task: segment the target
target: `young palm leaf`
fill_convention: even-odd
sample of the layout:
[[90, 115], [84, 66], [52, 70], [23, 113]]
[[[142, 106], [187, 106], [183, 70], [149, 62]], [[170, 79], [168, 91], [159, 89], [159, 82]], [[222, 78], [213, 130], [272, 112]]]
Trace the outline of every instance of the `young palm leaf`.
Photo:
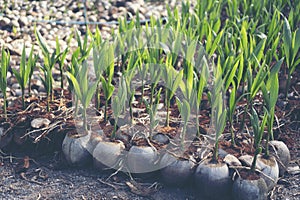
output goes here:
[[169, 114], [170, 104], [171, 100], [180, 84], [182, 82], [183, 74], [183, 69], [179, 71], [179, 72], [174, 69], [171, 63], [172, 63], [172, 58], [173, 57], [169, 56], [167, 58], [165, 67], [161, 70], [163, 70], [163, 77], [166, 82], [165, 100], [165, 104], [167, 112], [166, 120], [165, 125], [167, 127], [169, 126], [169, 122], [170, 112]]
[[69, 79], [72, 83], [74, 90], [75, 94], [81, 103], [83, 108], [83, 126], [84, 130], [88, 131], [87, 121], [87, 117], [86, 113], [87, 109], [96, 90], [98, 82], [93, 83], [90, 87], [89, 85], [87, 71], [88, 73], [88, 67], [85, 63], [80, 69], [79, 74], [78, 72], [78, 77], [76, 78], [69, 72], [67, 72], [67, 75]]
[[21, 88], [22, 96], [22, 105], [24, 110], [25, 108], [25, 88], [29, 80], [29, 76], [31, 71], [31, 66], [29, 66], [26, 62], [25, 46], [24, 44], [21, 56], [21, 59], [20, 68], [18, 72], [16, 69], [12, 69], [13, 72]]
[[113, 134], [112, 132], [111, 138], [115, 138], [116, 134], [117, 128], [118, 119], [121, 114], [122, 111], [125, 106], [127, 98], [127, 87], [126, 82], [124, 78], [125, 77], [122, 77], [119, 83], [118, 91], [116, 96], [114, 97], [113, 98], [112, 105], [113, 115], [115, 120]]
[[255, 171], [256, 166], [256, 162], [258, 154], [261, 153], [262, 150], [261, 143], [264, 131], [265, 126], [267, 119], [267, 114], [265, 113], [262, 121], [260, 125], [259, 122], [259, 118], [257, 113], [253, 107], [252, 110], [252, 114], [250, 115], [250, 119], [252, 127], [253, 127], [254, 139], [254, 147], [256, 151], [255, 152], [251, 167], [251, 170], [254, 171]]
[[4, 48], [5, 47], [2, 47], [1, 58], [1, 63], [0, 68], [1, 66], [0, 75], [0, 86], [3, 96], [3, 106], [4, 118], [7, 119], [7, 98], [6, 94], [7, 86], [7, 73], [10, 61], [10, 55], [9, 51], [6, 52]]
[[266, 145], [265, 150], [265, 155], [269, 157], [269, 149], [268, 144], [270, 139], [274, 140], [273, 131], [273, 125], [275, 114], [275, 108], [278, 97], [279, 88], [278, 73], [281, 66], [283, 62], [284, 58], [283, 58], [277, 62], [271, 70], [270, 73], [269, 77], [265, 85], [263, 82], [261, 89], [262, 88], [263, 97], [266, 105], [267, 121], [268, 133]]

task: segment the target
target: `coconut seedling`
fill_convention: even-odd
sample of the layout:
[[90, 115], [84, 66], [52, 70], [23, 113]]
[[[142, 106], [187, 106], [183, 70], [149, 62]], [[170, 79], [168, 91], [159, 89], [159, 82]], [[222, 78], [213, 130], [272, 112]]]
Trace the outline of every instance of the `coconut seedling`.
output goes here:
[[26, 62], [25, 46], [24, 44], [21, 56], [21, 61], [19, 71], [15, 70], [17, 69], [12, 69], [13, 72], [20, 86], [22, 94], [22, 106], [24, 110], [25, 108], [25, 88], [29, 79], [30, 72], [31, 70], [31, 66], [29, 66]]
[[242, 94], [238, 98], [237, 93], [237, 91], [240, 85], [242, 77], [244, 65], [243, 57], [243, 53], [241, 53], [237, 58], [234, 65], [231, 70], [230, 72], [229, 70], [225, 77], [226, 81], [225, 86], [226, 92], [230, 86], [231, 84], [229, 99], [227, 117], [228, 117], [229, 125], [231, 136], [231, 142], [232, 146], [236, 146], [235, 140], [235, 136], [233, 124], [233, 120], [237, 104], [247, 93]]
[[158, 125], [159, 121], [156, 117], [157, 112], [160, 99], [161, 93], [162, 88], [160, 88], [156, 95], [154, 102], [150, 103], [144, 99], [143, 100], [146, 107], [146, 111], [149, 115], [150, 121], [150, 139], [153, 135], [153, 131], [157, 125]]
[[222, 78], [222, 72], [221, 65], [218, 64], [214, 74], [215, 78], [213, 87], [211, 93], [211, 111], [212, 109], [211, 115], [212, 125], [215, 130], [215, 145], [213, 153], [213, 157], [212, 159], [216, 162], [218, 162], [218, 152], [219, 146], [218, 148], [219, 143], [219, 139], [223, 132], [225, 128], [226, 123], [226, 119], [227, 109], [226, 109], [223, 97], [223, 90], [222, 92], [224, 82]]
[[157, 68], [157, 64], [161, 64], [163, 60], [163, 59], [158, 60], [159, 58], [159, 50], [155, 50], [149, 49], [149, 51], [148, 62], [151, 63], [149, 67], [148, 66], [149, 77], [151, 84], [150, 104], [154, 103], [153, 102], [153, 98], [155, 90], [162, 75], [162, 71], [158, 66]]
[[173, 66], [172, 65], [172, 58], [171, 56], [167, 56], [166, 60], [166, 64], [163, 68], [163, 77], [166, 82], [165, 99], [165, 103], [167, 114], [166, 112], [166, 117], [165, 126], [167, 127], [169, 126], [170, 110], [170, 104], [171, 100], [180, 84], [182, 80], [183, 76], [183, 69], [179, 71], [175, 70]]
[[56, 49], [55, 53], [56, 51], [57, 60], [59, 67], [61, 82], [60, 80], [60, 85], [61, 89], [64, 89], [64, 82], [63, 84], [64, 78], [64, 74], [63, 76], [64, 71], [63, 66], [64, 68], [64, 64], [68, 51], [69, 53], [69, 48], [67, 47], [61, 52], [60, 44], [57, 36], [56, 38]]
[[242, 200], [246, 199], [249, 200], [254, 199], [258, 199], [262, 200], [267, 199], [268, 189], [267, 185], [264, 179], [256, 173], [258, 155], [262, 152], [262, 148], [261, 143], [267, 119], [267, 116], [265, 112], [261, 124], [257, 113], [253, 107], [250, 115], [250, 119], [253, 130], [254, 138], [254, 145], [255, 151], [254, 156], [252, 160], [251, 167], [245, 174], [241, 172], [239, 177], [234, 181], [233, 186], [233, 198], [238, 200]]
[[191, 105], [194, 105], [195, 97], [196, 97], [195, 93], [192, 92], [194, 88], [194, 69], [192, 65], [191, 64], [187, 64], [186, 68], [186, 72], [185, 74], [186, 78], [184, 82], [183, 80], [180, 84], [181, 91], [182, 91], [185, 98], [181, 101], [177, 96], [176, 100], [178, 108], [178, 109], [183, 120], [183, 129], [181, 135], [181, 143], [182, 149], [184, 146], [184, 141], [186, 133], [187, 125], [190, 117], [191, 111]]
[[181, 136], [181, 147], [184, 148], [184, 142], [186, 134], [187, 126], [190, 117], [191, 111], [191, 110], [189, 102], [185, 99], [181, 101], [177, 98], [176, 99], [177, 104], [182, 120], [183, 118], [183, 127], [182, 132], [180, 138]]
[[80, 69], [77, 77], [74, 77], [72, 73], [68, 72], [67, 73], [68, 78], [69, 78], [72, 83], [74, 90], [75, 94], [82, 105], [82, 107], [83, 127], [85, 131], [88, 131], [87, 121], [87, 117], [86, 113], [87, 109], [96, 90], [98, 82], [97, 81], [90, 86], [89, 87], [88, 76], [88, 67], [86, 63], [84, 62], [82, 67]]
[[278, 73], [281, 66], [283, 62], [284, 58], [283, 58], [277, 62], [272, 68], [269, 72], [269, 76], [266, 82], [261, 85], [261, 89], [263, 94], [263, 98], [265, 102], [265, 106], [267, 111], [267, 123], [268, 131], [267, 140], [265, 148], [265, 156], [268, 157], [269, 155], [269, 145], [268, 143], [270, 139], [274, 141], [273, 130], [273, 125], [275, 114], [275, 108], [278, 97], [279, 88]]
[[209, 77], [209, 73], [208, 64], [206, 58], [200, 52], [197, 59], [199, 60], [195, 63], [199, 63], [199, 66], [195, 67], [196, 69], [197, 76], [198, 77], [194, 78], [194, 83], [193, 85], [196, 91], [196, 93], [192, 93], [192, 98], [195, 98], [194, 102], [195, 106], [196, 122], [197, 131], [196, 136], [198, 137], [200, 136], [199, 117], [199, 112], [202, 99], [203, 92], [205, 87], [207, 86], [207, 82]]
[[45, 42], [44, 43], [44, 39], [41, 35], [38, 30], [35, 30], [35, 35], [37, 39], [39, 45], [42, 51], [44, 62], [41, 68], [44, 74], [44, 77], [40, 77], [44, 86], [46, 90], [47, 96], [47, 111], [50, 111], [50, 103], [53, 99], [53, 79], [52, 70], [55, 65], [56, 61], [57, 63], [58, 57], [55, 51], [51, 54]]
[[249, 61], [248, 64], [251, 66], [248, 66], [246, 70], [247, 87], [247, 91], [246, 100], [247, 98], [246, 113], [245, 111], [240, 125], [240, 129], [243, 130], [244, 128], [245, 119], [247, 111], [248, 109], [252, 110], [253, 101], [255, 97], [267, 75], [267, 71], [265, 68], [265, 62], [262, 63], [264, 64], [260, 64], [258, 60], [254, 54], [252, 54], [255, 60], [255, 62], [258, 66], [258, 70], [256, 74], [252, 71], [254, 70], [252, 65], [250, 64], [253, 62]]
[[287, 68], [286, 67], [288, 78], [287, 76], [287, 81], [285, 93], [286, 97], [287, 97], [289, 87], [290, 87], [291, 76], [294, 71], [296, 68], [300, 63], [300, 57], [299, 53], [300, 45], [300, 29], [298, 29], [293, 32], [292, 33], [291, 28], [288, 19], [284, 16], [283, 15], [284, 20], [283, 29], [283, 38], [282, 36], [283, 44], [283, 51], [286, 58], [286, 62]]
[[80, 57], [78, 57], [78, 62], [81, 63], [86, 60], [89, 55], [90, 52], [93, 46], [91, 45], [93, 44], [88, 44], [88, 36], [91, 34], [85, 34], [83, 40], [83, 44], [78, 30], [75, 30], [75, 33], [78, 46], [80, 54]]
[[[72, 64], [68, 65], [67, 71], [73, 75], [75, 77], [77, 77], [79, 72], [80, 68], [78, 61], [79, 48], [77, 48], [73, 53], [71, 59], [71, 63]], [[75, 116], [77, 116], [78, 110], [78, 101], [79, 101], [76, 95], [74, 96], [75, 106]], [[74, 89], [74, 87], [72, 81], [69, 79], [67, 79], [69, 84], [68, 87], [69, 91], [73, 91]]]
[[32, 46], [27, 62], [27, 66], [31, 67], [30, 68], [29, 76], [28, 81], [28, 95], [31, 96], [31, 81], [34, 70], [36, 66], [36, 63], [38, 59], [38, 55], [34, 54], [33, 53], [33, 46]]
[[138, 63], [137, 55], [133, 52], [129, 55], [129, 57], [127, 67], [124, 71], [124, 75], [126, 83], [127, 89], [127, 97], [129, 109], [129, 113], [131, 121], [131, 125], [133, 122], [133, 114], [132, 103], [134, 99], [135, 90], [136, 89], [132, 87], [132, 80], [135, 75], [137, 72], [136, 67]]
[[227, 164], [219, 159], [219, 152], [218, 154], [219, 146], [219, 140], [224, 130], [226, 123], [226, 110], [225, 103], [223, 97], [223, 86], [224, 82], [222, 78], [222, 72], [221, 65], [217, 65], [214, 71], [214, 76], [213, 85], [210, 93], [211, 99], [211, 127], [214, 132], [215, 136], [214, 146], [212, 158], [203, 160], [198, 166], [195, 173], [195, 179], [197, 188], [207, 196], [211, 198], [218, 199], [230, 195], [232, 184]]
[[125, 106], [127, 98], [127, 89], [126, 82], [124, 78], [125, 77], [121, 77], [121, 80], [119, 81], [119, 85], [117, 94], [114, 98], [113, 96], [112, 104], [113, 116], [115, 121], [114, 124], [114, 129], [111, 135], [111, 138], [115, 139], [116, 135], [118, 120]]
[[140, 103], [142, 103], [144, 98], [144, 94], [145, 82], [149, 66], [148, 64], [143, 64], [143, 61], [149, 57], [149, 54], [147, 50], [137, 50], [138, 56], [138, 60], [139, 62], [137, 67], [138, 69], [138, 73], [141, 80], [141, 85], [142, 83], [141, 90], [141, 96]]
[[7, 97], [6, 93], [7, 89], [7, 73], [10, 61], [10, 55], [9, 51], [6, 51], [3, 46], [2, 48], [1, 55], [1, 60], [0, 64], [1, 68], [0, 73], [0, 85], [3, 97], [3, 108], [4, 118], [7, 119]]
[[104, 94], [105, 100], [104, 116], [104, 120], [106, 123], [108, 116], [107, 118], [107, 114], [108, 104], [113, 94], [115, 88], [113, 84], [112, 83], [114, 72], [114, 50], [112, 45], [108, 45], [107, 44], [106, 49], [101, 55], [103, 55], [102, 59], [100, 59], [100, 65], [104, 66], [103, 68], [105, 74], [101, 74], [100, 77], [100, 78], [102, 85], [102, 89]]

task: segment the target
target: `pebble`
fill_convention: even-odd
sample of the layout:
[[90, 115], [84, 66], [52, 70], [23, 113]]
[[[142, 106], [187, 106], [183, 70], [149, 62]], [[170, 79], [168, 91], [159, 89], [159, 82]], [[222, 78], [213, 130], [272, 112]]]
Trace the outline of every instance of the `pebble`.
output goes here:
[[[21, 1], [17, 3], [13, 3], [13, 1], [0, 0], [0, 10], [2, 11], [0, 17], [0, 46], [5, 46], [11, 51], [11, 61], [10, 63], [12, 67], [18, 67], [19, 63], [18, 60], [22, 52], [24, 43], [26, 47], [26, 56], [29, 55], [32, 45], [34, 45], [34, 52], [39, 54], [42, 59], [41, 49], [32, 41], [36, 41], [34, 33], [34, 27], [39, 30], [51, 52], [56, 46], [55, 38], [58, 37], [62, 49], [67, 48], [67, 41], [70, 35], [74, 33], [73, 28], [76, 27], [83, 33], [87, 31], [81, 26], [70, 24], [46, 23], [35, 22], [41, 20], [54, 20], [70, 22], [71, 21], [84, 21], [84, 4], [80, 1], [30, 1]], [[168, 0], [168, 2], [157, 2], [138, 0], [125, 1], [121, 0], [105, 0], [101, 1], [91, 0], [87, 2], [87, 19], [91, 22], [100, 22], [104, 23], [112, 20], [116, 21], [120, 18], [128, 17], [128, 20], [134, 18], [136, 13], [139, 12], [140, 19], [144, 20], [148, 18], [153, 14], [157, 17], [161, 16], [165, 17], [166, 13], [162, 14], [165, 9], [167, 4], [173, 2], [174, 5], [174, 0]], [[101, 25], [102, 38], [109, 38], [111, 34], [111, 30], [117, 28], [117, 25]], [[77, 48], [77, 41], [72, 38], [70, 45], [71, 50]], [[39, 82], [37, 88], [38, 92], [44, 91], [42, 84]], [[96, 26], [90, 26], [92, 32]], [[7, 81], [10, 83], [15, 83], [10, 80]], [[39, 77], [34, 77], [39, 81]], [[2, 5], [6, 5], [4, 9]], [[71, 60], [69, 55], [68, 60]]]

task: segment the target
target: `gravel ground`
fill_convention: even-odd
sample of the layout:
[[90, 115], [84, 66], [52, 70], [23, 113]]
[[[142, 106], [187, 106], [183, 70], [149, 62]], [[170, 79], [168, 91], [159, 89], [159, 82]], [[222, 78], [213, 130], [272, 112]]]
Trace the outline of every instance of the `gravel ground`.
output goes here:
[[[37, 157], [29, 161], [29, 166], [27, 170], [22, 171], [18, 170], [20, 165], [24, 165], [24, 155], [14, 155], [15, 157], [0, 153], [0, 198], [3, 199], [159, 199], [201, 199], [200, 195], [195, 193], [192, 186], [188, 186], [184, 188], [168, 187], [164, 186], [157, 180], [151, 180], [146, 183], [141, 183], [139, 179], [135, 179], [137, 182], [132, 181], [128, 176], [121, 174], [114, 176], [107, 180], [110, 174], [101, 174], [91, 167], [83, 169], [76, 169], [68, 167], [62, 159], [57, 159], [58, 152], [54, 155], [49, 155], [45, 157]], [[120, 1], [110, 0], [98, 1], [93, 0], [86, 3], [86, 13], [83, 1], [14, 1], [0, 0], [0, 46], [7, 46], [11, 52], [12, 66], [17, 66], [24, 42], [27, 54], [36, 41], [33, 33], [35, 24], [47, 41], [50, 48], [55, 48], [55, 39], [57, 36], [63, 49], [67, 46], [66, 42], [68, 37], [76, 27], [82, 34], [86, 32], [85, 27], [77, 24], [61, 24], [64, 22], [83, 21], [104, 23], [111, 22], [116, 22], [117, 18], [126, 14], [129, 20], [134, 17], [135, 13], [138, 11], [142, 20], [148, 19], [152, 14], [158, 17], [162, 17], [166, 16], [166, 4], [172, 8], [180, 2], [172, 0], [163, 2], [138, 0], [128, 1]], [[296, 174], [290, 174], [286, 173], [279, 181], [278, 184], [270, 194], [270, 199], [300, 199], [300, 173]], [[292, 164], [297, 168], [300, 164], [300, 136], [298, 132], [290, 136], [291, 141], [290, 146], [292, 157]], [[117, 24], [101, 24], [99, 26], [104, 38], [109, 37], [110, 28], [117, 28]], [[75, 47], [77, 41], [71, 41], [71, 46]], [[95, 25], [90, 25], [91, 29], [95, 28]], [[39, 50], [35, 44], [34, 49]], [[11, 87], [17, 89], [17, 85]]]

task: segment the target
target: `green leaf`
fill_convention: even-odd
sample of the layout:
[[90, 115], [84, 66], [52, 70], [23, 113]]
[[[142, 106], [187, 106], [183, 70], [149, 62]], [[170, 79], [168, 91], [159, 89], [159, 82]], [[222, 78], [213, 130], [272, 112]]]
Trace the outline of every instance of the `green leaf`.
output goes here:
[[209, 53], [209, 57], [211, 57], [217, 48], [219, 44], [223, 34], [224, 30], [225, 29], [221, 30], [215, 39], [210, 49]]
[[23, 85], [21, 85], [22, 81], [22, 79], [20, 74], [16, 69], [12, 68], [13, 73], [15, 76], [17, 80], [17, 81], [20, 85], [20, 86], [23, 90], [22, 86], [23, 88]]
[[291, 56], [291, 51], [290, 53], [292, 46], [292, 34], [289, 22], [287, 18], [283, 16], [284, 21], [283, 28], [283, 45], [286, 57], [286, 61], [288, 65], [289, 68], [291, 64], [290, 62]]
[[80, 89], [80, 87], [77, 80], [70, 72], [66, 72], [68, 77], [71, 81], [73, 85], [74, 91], [75, 89], [75, 94], [77, 95], [78, 99], [82, 100], [82, 93]]
[[49, 58], [50, 53], [45, 42], [44, 43], [44, 38], [43, 38], [38, 30], [35, 30], [35, 35], [37, 39], [38, 43], [41, 48], [44, 55], [45, 56]]
[[86, 94], [85, 101], [84, 99], [85, 103], [84, 101], [84, 107], [87, 108], [89, 104], [90, 103], [93, 96], [94, 95], [98, 85], [98, 82], [95, 82], [89, 89]]
[[247, 32], [245, 26], [242, 26], [241, 31], [241, 37], [242, 49], [244, 53], [245, 51], [245, 55], [247, 58], [249, 54], [248, 43]]
[[267, 73], [264, 68], [264, 67], [260, 65], [260, 64], [256, 58], [254, 54], [253, 54], [256, 61], [259, 67], [259, 70], [254, 79], [252, 85], [250, 89], [251, 97], [253, 99], [257, 93], [263, 81], [267, 75]]
[[183, 69], [178, 72], [174, 81], [171, 89], [173, 95], [174, 93], [175, 95], [175, 92], [177, 89], [179, 85], [182, 80], [183, 76]]
[[266, 39], [262, 39], [257, 45], [254, 50], [252, 54], [252, 62], [253, 60], [254, 55], [256, 57], [254, 58], [256, 61], [256, 58], [259, 63], [264, 55], [264, 51], [266, 42]]
[[237, 61], [232, 68], [231, 71], [228, 71], [225, 77], [226, 77], [225, 80], [226, 80], [225, 84], [226, 84], [224, 89], [227, 90], [232, 82], [233, 82], [233, 78], [234, 78], [236, 72], [239, 65], [239, 62]]

